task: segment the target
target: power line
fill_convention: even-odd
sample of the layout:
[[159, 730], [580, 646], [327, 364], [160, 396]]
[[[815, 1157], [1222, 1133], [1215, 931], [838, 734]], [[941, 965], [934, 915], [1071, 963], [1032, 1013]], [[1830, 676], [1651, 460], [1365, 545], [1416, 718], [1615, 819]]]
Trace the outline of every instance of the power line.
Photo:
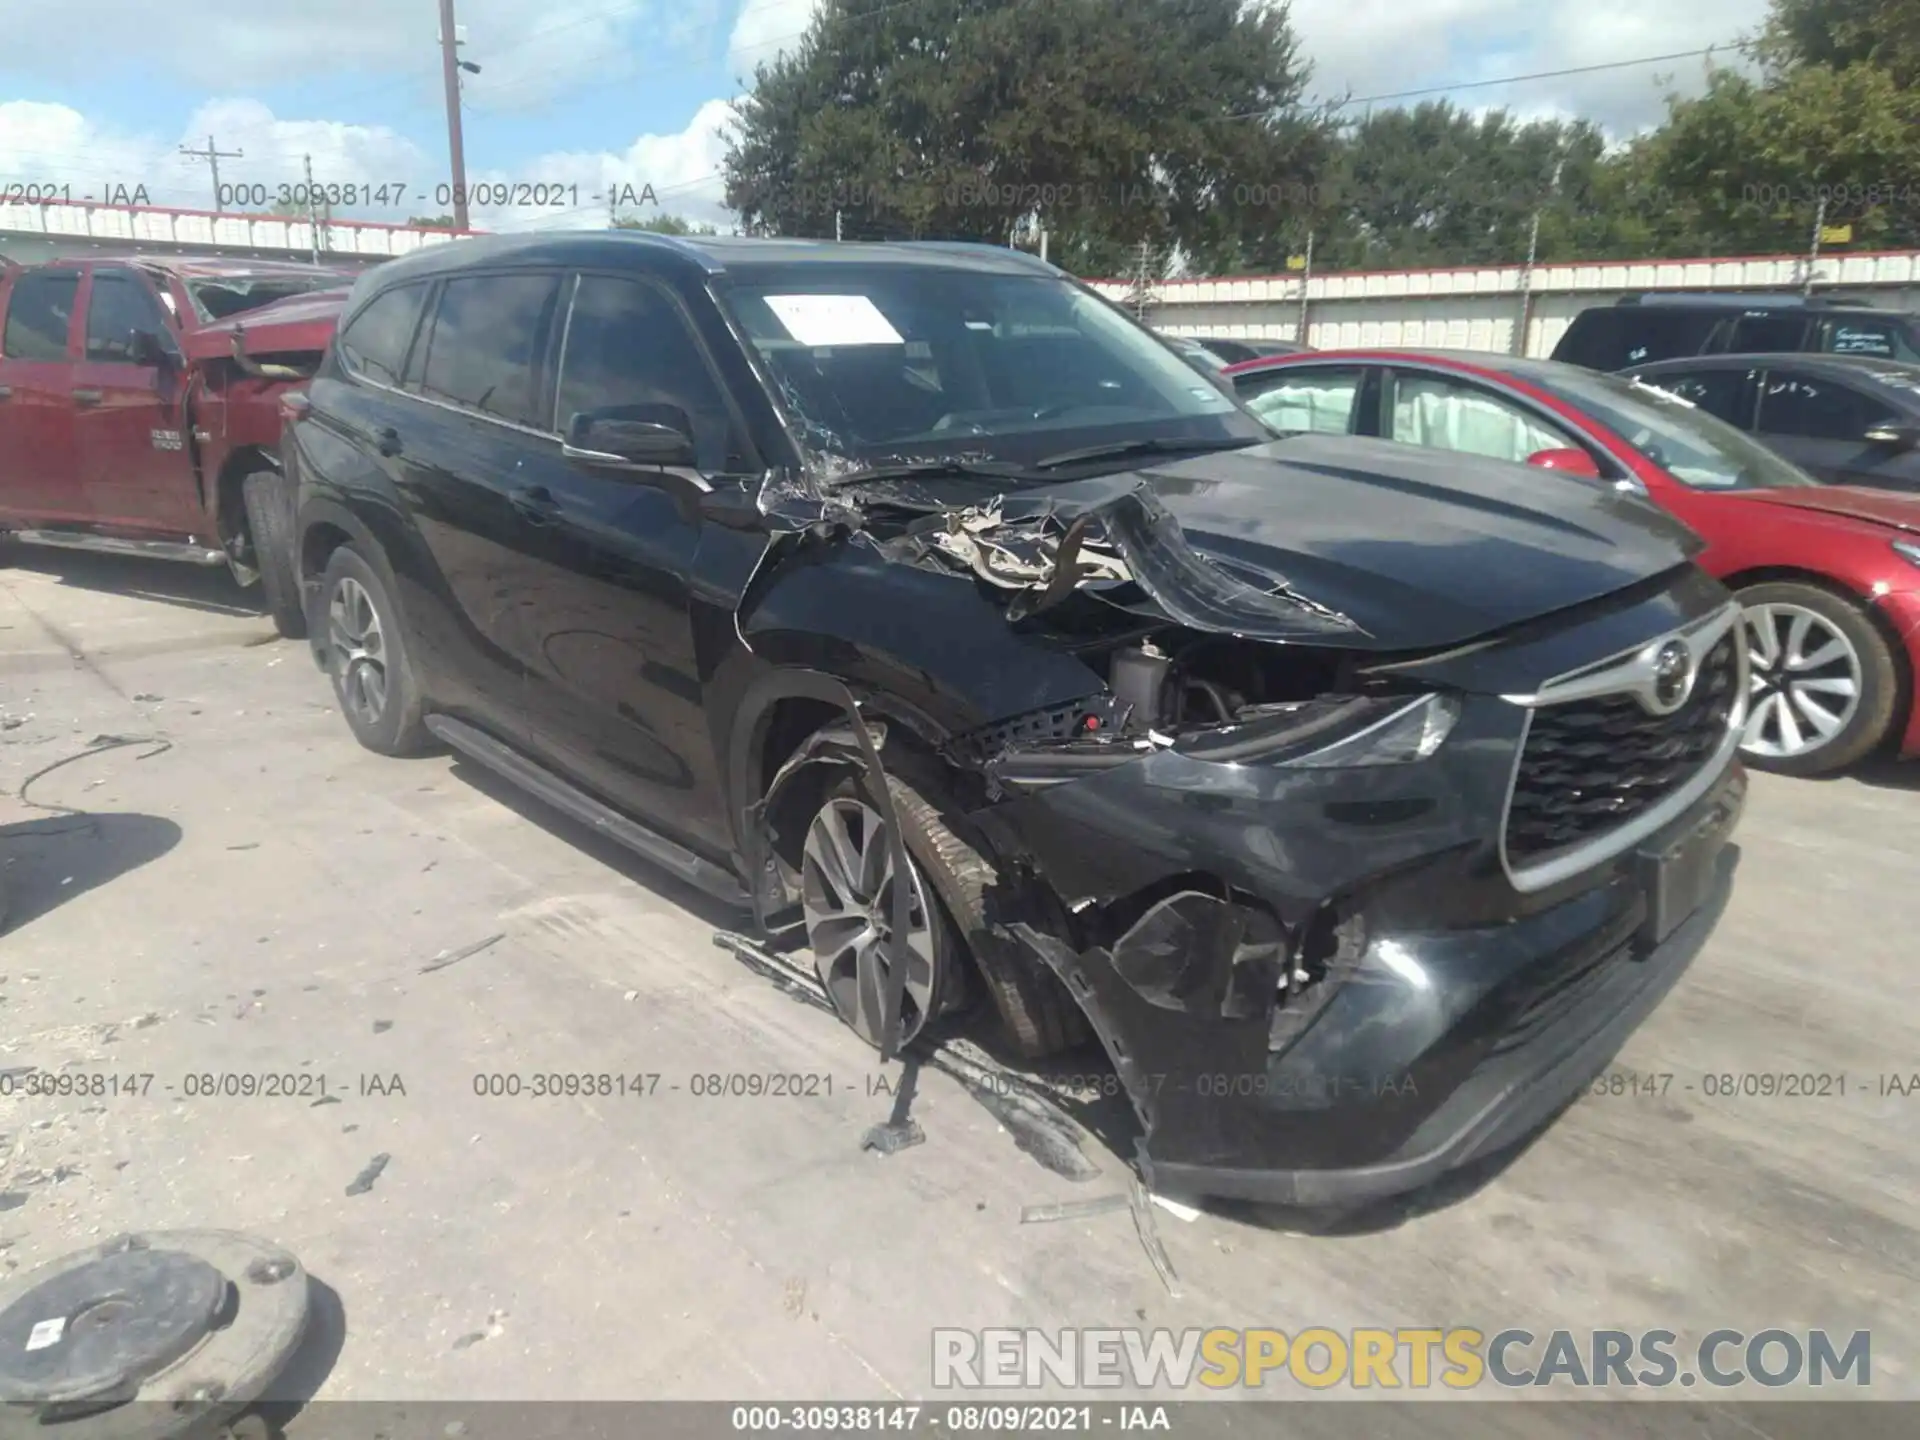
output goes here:
[[1719, 42], [1699, 49], [1640, 58], [1448, 85], [1444, 85], [1356, 98], [1340, 102], [1333, 108], [1340, 108], [1466, 90], [1486, 88], [1607, 71], [1677, 60], [1710, 56], [1720, 49], [1732, 48], [1736, 42]]

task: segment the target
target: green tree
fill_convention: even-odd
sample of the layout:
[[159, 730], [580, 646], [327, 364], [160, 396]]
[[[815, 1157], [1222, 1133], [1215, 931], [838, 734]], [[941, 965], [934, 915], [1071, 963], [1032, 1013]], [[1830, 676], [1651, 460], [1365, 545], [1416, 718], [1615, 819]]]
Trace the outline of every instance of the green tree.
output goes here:
[[750, 233], [826, 236], [869, 238], [950, 238], [1004, 244], [1028, 221], [1048, 230], [1050, 258], [1081, 273], [1120, 273], [1141, 242], [1206, 272], [1280, 256], [1305, 233], [1303, 202], [1331, 146], [1330, 125], [1300, 104], [1306, 77], [1283, 4], [1250, 7], [1233, 0], [828, 0], [796, 52], [758, 70], [725, 166], [727, 200]]
[[410, 216], [406, 223], [410, 228], [430, 228], [453, 229], [455, 225], [455, 219], [450, 213], [432, 216]]
[[1645, 147], [1654, 182], [1662, 193], [1676, 197], [1669, 229], [1707, 253], [1797, 252], [1808, 244], [1823, 200], [1828, 225], [1851, 224], [1856, 246], [1893, 248], [1920, 246], [1920, 7], [1911, 0], [1775, 0], [1768, 23], [1750, 47], [1764, 68], [1758, 79], [1720, 70], [1697, 99], [1669, 99], [1669, 120]]
[[662, 214], [657, 216], [643, 218], [630, 216], [617, 218], [612, 222], [613, 228], [639, 230], [678, 236], [713, 235], [718, 233], [714, 227], [696, 222], [671, 214]]

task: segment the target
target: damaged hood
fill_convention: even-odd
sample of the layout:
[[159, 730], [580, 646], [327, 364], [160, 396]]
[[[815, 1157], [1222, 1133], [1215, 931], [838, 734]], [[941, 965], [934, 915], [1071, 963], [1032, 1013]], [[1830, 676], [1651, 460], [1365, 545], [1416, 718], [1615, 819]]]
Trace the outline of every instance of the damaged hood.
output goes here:
[[236, 332], [243, 334], [245, 352], [255, 355], [324, 351], [350, 295], [351, 280], [345, 280], [340, 288], [296, 295], [201, 326], [182, 337], [183, 349], [190, 360], [216, 360], [231, 355]]
[[931, 511], [890, 547], [898, 558], [931, 557], [1016, 593], [1009, 612], [1015, 618], [1056, 601], [1064, 589], [1087, 588], [1122, 605], [1203, 630], [1278, 641], [1312, 641], [1367, 651], [1437, 650], [1614, 593], [1692, 560], [1702, 541], [1651, 504], [1576, 475], [1344, 435], [1296, 437], [1083, 480], [1017, 488], [984, 505], [952, 509], [895, 491], [895, 504]]

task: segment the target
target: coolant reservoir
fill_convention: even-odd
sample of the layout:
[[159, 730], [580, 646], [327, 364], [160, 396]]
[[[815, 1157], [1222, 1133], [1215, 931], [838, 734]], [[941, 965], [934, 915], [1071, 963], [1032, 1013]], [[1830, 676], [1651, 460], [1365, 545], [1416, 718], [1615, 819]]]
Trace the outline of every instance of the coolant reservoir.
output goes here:
[[1110, 686], [1116, 696], [1131, 707], [1130, 725], [1135, 728], [1148, 728], [1158, 723], [1170, 657], [1149, 641], [1138, 647], [1117, 651], [1113, 657], [1109, 678]]

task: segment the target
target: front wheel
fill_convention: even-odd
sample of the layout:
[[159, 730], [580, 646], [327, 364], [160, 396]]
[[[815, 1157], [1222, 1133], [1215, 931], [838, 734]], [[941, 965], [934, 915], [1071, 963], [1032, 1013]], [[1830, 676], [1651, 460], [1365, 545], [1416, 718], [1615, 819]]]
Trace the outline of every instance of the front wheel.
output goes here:
[[1749, 705], [1741, 747], [1743, 757], [1754, 767], [1801, 777], [1835, 773], [1862, 759], [1884, 740], [1893, 724], [1899, 693], [1899, 671], [1891, 648], [1869, 616], [1857, 604], [1816, 586], [1795, 581], [1757, 584], [1739, 592], [1749, 649], [1750, 682]]
[[326, 667], [348, 725], [362, 745], [377, 753], [394, 756], [418, 753], [430, 744], [424, 721], [424, 698], [410, 661], [407, 639], [390, 592], [376, 570], [352, 546], [342, 545], [330, 557], [322, 579], [322, 613], [326, 629], [322, 647]]

